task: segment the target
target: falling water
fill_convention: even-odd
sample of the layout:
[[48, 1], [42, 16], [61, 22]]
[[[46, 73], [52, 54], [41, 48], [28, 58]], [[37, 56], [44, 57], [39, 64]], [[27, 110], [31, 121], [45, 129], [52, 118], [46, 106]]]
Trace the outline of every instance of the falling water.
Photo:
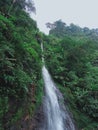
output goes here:
[[44, 63], [44, 59], [43, 50], [44, 52], [43, 48], [43, 44], [41, 42], [41, 46], [42, 54], [42, 63]]
[[[42, 71], [45, 87], [45, 95], [44, 106], [44, 110], [45, 120], [43, 124], [44, 124], [44, 127], [40, 130], [75, 130], [75, 128], [69, 113], [67, 111], [66, 107], [64, 106], [62, 94], [60, 93], [52, 79], [48, 71], [45, 66], [45, 64], [42, 69]], [[44, 63], [44, 59], [42, 55], [42, 60]], [[43, 52], [43, 45], [41, 45], [42, 50]]]

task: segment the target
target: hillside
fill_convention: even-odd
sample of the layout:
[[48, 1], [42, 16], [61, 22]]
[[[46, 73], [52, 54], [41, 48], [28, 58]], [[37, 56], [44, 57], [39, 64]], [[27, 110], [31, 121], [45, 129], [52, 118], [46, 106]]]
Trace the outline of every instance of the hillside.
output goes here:
[[[65, 23], [59, 20], [59, 21], [54, 22], [57, 23], [54, 27], [50, 27], [50, 32], [49, 36], [45, 38], [44, 48], [45, 54], [44, 53], [45, 57], [46, 64], [51, 73], [52, 76], [59, 86], [59, 88], [63, 94], [65, 98], [65, 103], [67, 102], [69, 106], [71, 112], [72, 112], [77, 124], [79, 129], [88, 130], [93, 130], [91, 129], [97, 130], [98, 126], [98, 113], [97, 115], [98, 109], [98, 59], [98, 40], [97, 42], [98, 35], [96, 31], [96, 36], [93, 32], [93, 34], [86, 35], [86, 33], [82, 31], [84, 29], [80, 29], [80, 32], [79, 29], [81, 27], [74, 26], [72, 29], [70, 25], [69, 28], [70, 28], [70, 32], [66, 29], [68, 28]], [[88, 32], [90, 33], [91, 32], [88, 28]], [[55, 24], [51, 25], [54, 26], [54, 25]]]
[[24, 11], [25, 8], [28, 7], [27, 8], [32, 10], [34, 8], [33, 5], [30, 8], [23, 0], [17, 1], [14, 3], [12, 3], [12, 0], [7, 1], [7, 0], [3, 1], [0, 1], [0, 53], [0, 130], [6, 130], [10, 129], [10, 126], [14, 124], [18, 121], [23, 117], [25, 118], [27, 115], [31, 116], [36, 108], [40, 103], [41, 102], [42, 88], [40, 88], [41, 80], [41, 50], [36, 35], [39, 31], [37, 27], [36, 22], [30, 18], [29, 14]]
[[[31, 122], [36, 114], [38, 123], [41, 117], [42, 111], [42, 103], [44, 95], [44, 86], [42, 78], [42, 68], [43, 64], [41, 60], [42, 54], [44, 55], [46, 65], [54, 80], [59, 87], [58, 87], [62, 93], [64, 98], [65, 104], [67, 104], [70, 112], [71, 112], [76, 125], [79, 130], [98, 130], [98, 29], [94, 29], [90, 30], [89, 28], [82, 28], [73, 24], [67, 26], [63, 21], [59, 20], [52, 24], [48, 23], [47, 25], [50, 29], [49, 35], [47, 36], [39, 31], [36, 21], [30, 18], [29, 11], [35, 12], [34, 4], [32, 1], [20, 0], [1, 0], [0, 3], [0, 65], [0, 130], [22, 130], [23, 126], [21, 124], [22, 121], [26, 130], [34, 129], [33, 125], [37, 125]], [[43, 54], [40, 45], [41, 41], [44, 46], [44, 51]]]

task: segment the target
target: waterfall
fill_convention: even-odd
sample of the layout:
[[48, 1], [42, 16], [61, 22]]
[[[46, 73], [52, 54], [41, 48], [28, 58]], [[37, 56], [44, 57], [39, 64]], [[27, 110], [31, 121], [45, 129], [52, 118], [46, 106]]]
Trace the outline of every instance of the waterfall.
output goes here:
[[44, 65], [42, 71], [43, 72], [43, 76], [45, 84], [45, 90], [46, 94], [45, 101], [45, 109], [44, 109], [47, 115], [46, 114], [47, 118], [47, 130], [64, 130], [63, 128], [63, 124], [60, 108], [58, 102], [58, 101], [55, 91], [55, 86], [51, 79], [51, 78], [46, 68], [45, 67]]
[[[43, 65], [42, 72], [44, 82], [45, 86], [45, 90], [44, 105], [44, 111], [45, 121], [43, 123], [44, 127], [40, 129], [43, 130], [75, 130], [75, 128], [69, 113], [68, 112], [65, 106], [64, 106], [62, 94], [60, 93], [52, 79], [48, 71], [45, 66], [46, 65]], [[43, 51], [43, 46], [41, 43], [42, 53]], [[42, 55], [42, 62], [44, 62], [44, 59]]]
[[44, 59], [43, 50], [44, 52], [43, 48], [43, 44], [41, 42], [41, 46], [42, 54], [42, 63], [44, 63]]

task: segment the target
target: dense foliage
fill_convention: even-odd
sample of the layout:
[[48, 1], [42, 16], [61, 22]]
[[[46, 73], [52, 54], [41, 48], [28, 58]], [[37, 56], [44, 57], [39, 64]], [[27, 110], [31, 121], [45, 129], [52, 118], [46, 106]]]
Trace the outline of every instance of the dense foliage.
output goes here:
[[56, 37], [63, 38], [65, 36], [69, 36], [74, 37], [78, 39], [82, 38], [81, 39], [87, 38], [95, 40], [93, 41], [98, 41], [98, 28], [96, 29], [90, 29], [87, 27], [82, 28], [79, 26], [72, 23], [68, 26], [68, 25], [61, 20], [59, 20], [53, 23], [48, 23], [46, 24], [48, 28], [50, 28], [49, 34], [55, 36]]
[[[85, 36], [79, 37], [80, 33], [78, 33], [78, 37], [75, 32], [75, 36], [70, 36], [73, 34], [71, 33], [66, 35], [66, 33], [61, 30], [59, 31], [53, 28], [54, 29], [50, 31], [50, 37], [47, 37], [43, 40], [45, 40], [44, 44], [45, 56], [46, 64], [54, 79], [61, 86], [59, 86], [65, 98], [65, 102], [67, 99], [69, 106], [69, 107], [73, 114], [79, 129], [88, 130], [97, 130], [98, 128], [98, 42], [95, 41], [97, 40], [91, 40]], [[57, 37], [58, 35], [59, 39]], [[60, 27], [61, 29], [61, 24]]]
[[[11, 125], [21, 118], [24, 114], [28, 113], [32, 113], [34, 110], [35, 105], [39, 104], [41, 100], [41, 93], [42, 91], [40, 87], [41, 79], [41, 52], [40, 45], [37, 41], [36, 36], [36, 32], [38, 32], [38, 29], [35, 21], [31, 19], [29, 15], [23, 10], [28, 7], [31, 10], [36, 8], [32, 5], [30, 5], [30, 1], [28, 2], [24, 0], [15, 0], [17, 1], [11, 0], [1, 0], [0, 3], [0, 55], [0, 130], [8, 130], [10, 126]], [[32, 100], [36, 100], [36, 104], [32, 103]]]
[[50, 35], [46, 36], [40, 33], [34, 20], [32, 20], [27, 12], [30, 11], [35, 11], [34, 3], [30, 0], [1, 0], [0, 3], [0, 65], [0, 130], [9, 130], [12, 125], [19, 120], [26, 114], [32, 115], [35, 108], [40, 104], [43, 91], [42, 85], [41, 74], [41, 55], [40, 42], [44, 42], [44, 55], [46, 64], [49, 70], [64, 96], [65, 102], [68, 103], [69, 108], [72, 113], [77, 125], [79, 129], [84, 130], [98, 130], [98, 41], [98, 29], [90, 29], [86, 27], [82, 28], [76, 25], [72, 24], [68, 26], [60, 20], [57, 21], [52, 24], [48, 22], [46, 26], [50, 28]]

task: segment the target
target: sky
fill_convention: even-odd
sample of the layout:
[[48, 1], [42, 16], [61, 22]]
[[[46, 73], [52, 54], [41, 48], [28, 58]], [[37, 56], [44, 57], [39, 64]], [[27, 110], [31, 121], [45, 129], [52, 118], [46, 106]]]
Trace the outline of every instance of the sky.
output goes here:
[[36, 14], [35, 16], [32, 12], [32, 18], [36, 20], [37, 22], [37, 24], [40, 30], [41, 31], [47, 34], [48, 34], [49, 30], [50, 29], [47, 29], [45, 24], [48, 22], [52, 23], [60, 19], [68, 25], [71, 23], [75, 23], [73, 24], [78, 25], [81, 27], [89, 27], [90, 29], [93, 28], [98, 28], [98, 0], [33, 0], [35, 4], [36, 10]]

